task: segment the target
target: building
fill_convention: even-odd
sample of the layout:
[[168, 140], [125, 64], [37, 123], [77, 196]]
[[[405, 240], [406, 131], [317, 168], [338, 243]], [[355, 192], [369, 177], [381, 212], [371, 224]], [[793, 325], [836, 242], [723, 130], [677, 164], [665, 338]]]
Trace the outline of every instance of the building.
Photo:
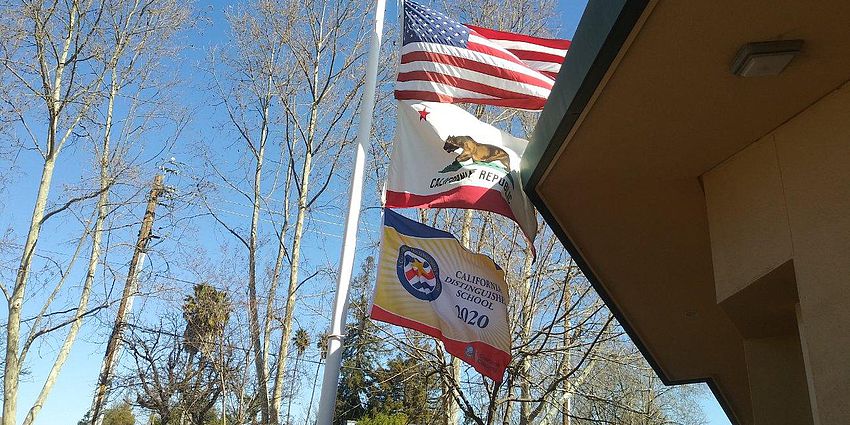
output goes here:
[[700, 1], [590, 0], [561, 73], [523, 159], [523, 183], [531, 198], [665, 383], [707, 382], [735, 424], [850, 424], [850, 83], [850, 2], [842, 0], [800, 1], [772, 0], [706, 0]]

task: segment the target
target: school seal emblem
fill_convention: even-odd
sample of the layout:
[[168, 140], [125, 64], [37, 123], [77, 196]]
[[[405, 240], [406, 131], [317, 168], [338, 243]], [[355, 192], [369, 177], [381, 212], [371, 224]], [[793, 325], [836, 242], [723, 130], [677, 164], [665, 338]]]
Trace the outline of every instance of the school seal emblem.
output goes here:
[[442, 290], [442, 284], [439, 277], [439, 268], [434, 258], [424, 250], [403, 245], [401, 245], [397, 261], [397, 274], [400, 282], [405, 289], [412, 295], [420, 300], [433, 301], [438, 298]]

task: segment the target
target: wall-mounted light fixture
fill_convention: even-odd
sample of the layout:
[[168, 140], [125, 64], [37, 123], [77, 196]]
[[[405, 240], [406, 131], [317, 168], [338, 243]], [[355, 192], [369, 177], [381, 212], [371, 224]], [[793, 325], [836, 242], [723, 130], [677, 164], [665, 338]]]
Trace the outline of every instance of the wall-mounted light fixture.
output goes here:
[[731, 72], [736, 75], [744, 77], [767, 76], [780, 74], [796, 55], [801, 51], [803, 40], [778, 40], [772, 41], [747, 43], [739, 49], [731, 66]]

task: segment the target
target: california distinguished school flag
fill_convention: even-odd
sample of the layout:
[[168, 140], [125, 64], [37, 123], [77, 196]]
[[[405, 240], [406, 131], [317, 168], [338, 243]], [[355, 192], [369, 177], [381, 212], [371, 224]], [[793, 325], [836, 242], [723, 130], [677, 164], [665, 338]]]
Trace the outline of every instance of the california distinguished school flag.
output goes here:
[[479, 372], [495, 381], [501, 382], [506, 368], [511, 359], [510, 349], [511, 337], [507, 316], [508, 289], [504, 271], [487, 256], [466, 250], [451, 234], [408, 219], [388, 209], [384, 209], [384, 222], [377, 280], [371, 313], [373, 319], [416, 330], [441, 340], [449, 353], [471, 365]]
[[537, 223], [534, 208], [523, 191], [519, 171], [521, 157], [528, 143], [479, 120], [474, 116], [453, 104], [416, 101], [398, 101], [398, 119], [391, 161], [386, 184], [386, 208], [468, 208], [498, 213], [517, 222], [527, 239], [532, 242], [537, 230]]

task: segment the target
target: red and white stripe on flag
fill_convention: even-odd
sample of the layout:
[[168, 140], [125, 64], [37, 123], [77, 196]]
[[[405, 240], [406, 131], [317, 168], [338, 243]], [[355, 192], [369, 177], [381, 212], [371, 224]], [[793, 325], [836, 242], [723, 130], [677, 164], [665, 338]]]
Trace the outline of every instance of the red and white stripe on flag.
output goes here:
[[493, 212], [505, 216], [518, 224], [533, 251], [533, 242], [537, 232], [537, 221], [534, 208], [521, 186], [520, 162], [528, 142], [481, 121], [457, 105], [442, 103], [405, 100], [397, 102], [398, 115], [392, 152], [385, 189], [385, 206], [389, 208], [462, 208]]
[[466, 26], [472, 29], [485, 38], [512, 53], [530, 68], [555, 79], [559, 71], [571, 44], [571, 40], [543, 38], [495, 30], [466, 24]]
[[[395, 92], [396, 99], [431, 101], [445, 103], [468, 103], [501, 106], [533, 110], [542, 109], [551, 91], [560, 61], [556, 63], [554, 57], [562, 53], [567, 54], [562, 40], [548, 40], [514, 34], [514, 42], [508, 39], [504, 32], [491, 32], [499, 38], [491, 40], [475, 27], [467, 26], [429, 8], [409, 0], [404, 2], [404, 21], [401, 56]], [[515, 49], [526, 57], [525, 61], [509, 49]], [[536, 45], [534, 40], [541, 40]]]

